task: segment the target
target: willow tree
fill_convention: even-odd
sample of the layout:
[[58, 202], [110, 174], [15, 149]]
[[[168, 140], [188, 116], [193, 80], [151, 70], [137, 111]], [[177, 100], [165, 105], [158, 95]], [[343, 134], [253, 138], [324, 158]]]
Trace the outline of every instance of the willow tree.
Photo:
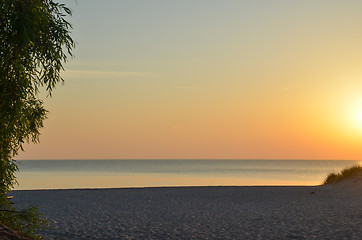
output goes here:
[[[45, 91], [50, 95], [57, 84], [64, 81], [60, 74], [63, 69], [63, 65], [72, 54], [75, 44], [70, 36], [71, 24], [64, 19], [72, 13], [65, 5], [48, 0], [0, 0], [0, 208], [5, 208], [9, 205], [5, 194], [12, 189], [16, 183], [15, 173], [18, 169], [17, 164], [14, 158], [23, 147], [24, 142], [32, 142], [37, 143], [39, 139], [39, 131], [48, 113], [38, 95], [41, 89]], [[0, 221], [5, 217], [7, 211], [3, 211], [0, 215]]]

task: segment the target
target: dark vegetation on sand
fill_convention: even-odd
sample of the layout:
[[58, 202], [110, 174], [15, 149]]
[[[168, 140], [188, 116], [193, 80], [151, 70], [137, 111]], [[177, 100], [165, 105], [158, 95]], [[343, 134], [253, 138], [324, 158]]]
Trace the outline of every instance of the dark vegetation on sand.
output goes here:
[[343, 169], [340, 173], [330, 173], [326, 178], [323, 184], [325, 185], [328, 184], [332, 184], [337, 183], [348, 178], [350, 178], [362, 173], [362, 166], [356, 165], [351, 167]]

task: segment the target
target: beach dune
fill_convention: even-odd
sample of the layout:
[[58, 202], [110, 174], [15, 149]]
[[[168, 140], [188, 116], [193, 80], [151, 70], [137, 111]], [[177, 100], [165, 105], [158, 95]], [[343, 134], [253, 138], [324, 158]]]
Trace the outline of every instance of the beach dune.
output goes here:
[[41, 190], [13, 191], [14, 203], [18, 206], [31, 204], [38, 205], [45, 218], [51, 222], [51, 228], [40, 233], [47, 239], [360, 239], [362, 232], [362, 186], [359, 181], [357, 188], [355, 183], [351, 183], [352, 187], [321, 186], [311, 187], [268, 187], [171, 187], [120, 189]]

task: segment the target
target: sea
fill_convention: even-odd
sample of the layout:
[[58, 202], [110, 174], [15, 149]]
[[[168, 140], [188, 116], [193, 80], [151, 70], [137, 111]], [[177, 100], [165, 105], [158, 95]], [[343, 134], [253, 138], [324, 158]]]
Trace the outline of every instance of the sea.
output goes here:
[[359, 161], [345, 160], [206, 160], [103, 160], [21, 160], [17, 161], [20, 170], [16, 173], [18, 183], [14, 190], [57, 189], [100, 188], [132, 188], [177, 186], [283, 186], [320, 185], [328, 174], [332, 172], [337, 172], [344, 168], [359, 164]]

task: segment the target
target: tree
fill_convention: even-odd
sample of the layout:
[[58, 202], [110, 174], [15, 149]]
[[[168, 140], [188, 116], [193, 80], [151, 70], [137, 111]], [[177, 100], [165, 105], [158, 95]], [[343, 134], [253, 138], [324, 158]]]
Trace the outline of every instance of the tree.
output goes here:
[[[55, 86], [63, 80], [60, 74], [63, 69], [63, 65], [72, 54], [75, 44], [70, 36], [71, 24], [64, 18], [72, 13], [64, 4], [56, 3], [51, 0], [0, 0], [0, 120], [0, 208], [10, 208], [6, 195], [16, 184], [15, 172], [19, 169], [14, 158], [23, 147], [24, 141], [37, 143], [39, 139], [39, 130], [43, 125], [47, 112], [38, 96], [40, 89], [44, 89], [50, 97]], [[9, 213], [5, 211], [0, 216], [0, 220], [4, 221], [5, 215]]]

